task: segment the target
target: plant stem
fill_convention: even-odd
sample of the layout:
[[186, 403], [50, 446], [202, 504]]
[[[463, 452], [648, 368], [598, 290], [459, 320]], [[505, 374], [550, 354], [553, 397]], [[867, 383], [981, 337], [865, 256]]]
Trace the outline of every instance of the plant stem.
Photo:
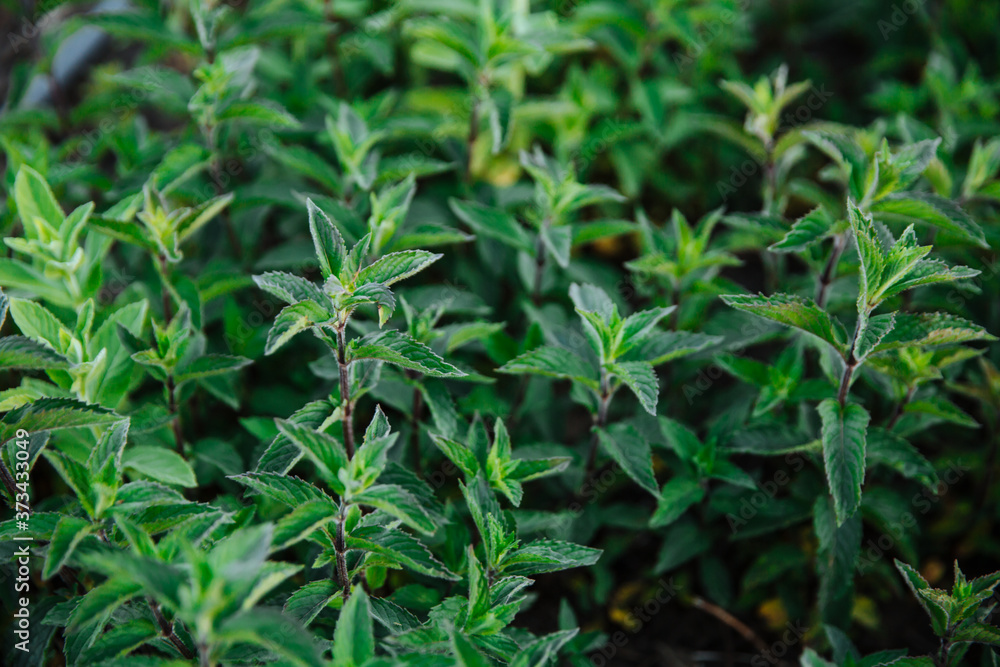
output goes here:
[[183, 437], [180, 413], [176, 398], [176, 388], [173, 375], [171, 373], [167, 378], [166, 387], [168, 395], [168, 411], [172, 418], [172, 429], [175, 442], [175, 446], [178, 453], [183, 455]]
[[[227, 208], [219, 214], [223, 219], [229, 241], [238, 260], [239, 259], [244, 259], [244, 253], [243, 247], [232, 221]], [[223, 191], [221, 161], [213, 142], [211, 148], [213, 152], [211, 163], [211, 169], [213, 184], [217, 196], [222, 195]]]
[[478, 137], [479, 129], [479, 109], [480, 103], [478, 97], [476, 97], [471, 108], [469, 129], [467, 141], [467, 158], [465, 168], [465, 182], [470, 184], [472, 175], [473, 148]]
[[846, 245], [846, 238], [842, 233], [834, 237], [833, 249], [821, 275], [817, 292], [816, 302], [821, 308], [825, 305], [829, 289], [835, 277], [837, 265]]
[[161, 281], [161, 296], [164, 314], [164, 320], [165, 324], [170, 322], [173, 317], [173, 313], [172, 302], [167, 281], [168, 265], [167, 258], [162, 255], [158, 255], [158, 264]]
[[916, 389], [916, 385], [909, 387], [905, 396], [896, 406], [894, 411], [886, 427], [887, 430], [891, 430], [897, 423], [902, 416], [906, 406], [912, 399]]
[[600, 385], [601, 393], [599, 400], [598, 412], [594, 419], [594, 423], [595, 429], [592, 436], [584, 477], [585, 481], [590, 476], [593, 471], [596, 460], [599, 441], [599, 430], [606, 426], [608, 409], [611, 397], [611, 393], [608, 384], [607, 372], [602, 368], [601, 371], [601, 381]]
[[763, 213], [768, 214], [778, 214], [773, 210], [775, 204], [777, 187], [776, 180], [777, 179], [776, 166], [774, 162], [774, 146], [773, 141], [768, 141], [766, 148], [766, 157], [764, 167]]
[[544, 248], [540, 247], [542, 244], [540, 236], [536, 248], [536, 259], [533, 290], [532, 293], [532, 301], [537, 308], [541, 303], [541, 297], [542, 283], [544, 275], [545, 263]]
[[764, 654], [768, 654], [770, 649], [766, 643], [748, 626], [730, 613], [724, 609], [700, 597], [696, 596], [692, 601], [693, 606], [711, 615], [739, 633], [745, 640], [754, 645], [757, 650]]
[[841, 406], [845, 406], [855, 366], [852, 357], [852, 361], [847, 363], [840, 385], [837, 399]]
[[680, 286], [677, 285], [672, 287], [671, 304], [674, 308], [670, 315], [669, 324], [670, 331], [677, 331], [679, 326], [680, 302]]
[[859, 314], [849, 353], [845, 360], [845, 369], [841, 381], [838, 393], [838, 401], [842, 407], [846, 405], [847, 398], [854, 371], [858, 367], [858, 362], [855, 355], [858, 339], [862, 326], [862, 321], [868, 317], [869, 313], [863, 315]]
[[337, 328], [337, 356], [339, 368], [339, 376], [342, 405], [342, 418], [345, 449], [349, 460], [354, 456], [355, 444], [353, 425], [353, 407], [349, 391], [349, 365], [346, 359], [346, 344], [344, 326]]
[[184, 658], [189, 660], [194, 658], [195, 656], [180, 639], [174, 632], [172, 623], [168, 622], [163, 615], [159, 605], [155, 600], [148, 598], [148, 605], [161, 631], [162, 636], [173, 644]]
[[[16, 510], [16, 504], [14, 502], [18, 492], [16, 482], [4, 462], [0, 459], [0, 478], [2, 478], [2, 482], [11, 498], [12, 503], [14, 503], [11, 507]], [[29, 507], [29, 512], [31, 511]]]
[[350, 582], [348, 573], [346, 557], [345, 522], [346, 518], [345, 511], [345, 506], [342, 502], [337, 523], [337, 531], [335, 540], [337, 576], [342, 586], [343, 596], [344, 603], [348, 600], [350, 595]]

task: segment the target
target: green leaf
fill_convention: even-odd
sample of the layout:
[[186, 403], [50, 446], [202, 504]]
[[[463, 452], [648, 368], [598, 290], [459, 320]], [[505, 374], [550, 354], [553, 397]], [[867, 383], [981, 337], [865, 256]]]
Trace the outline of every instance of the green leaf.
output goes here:
[[524, 482], [548, 476], [565, 470], [573, 460], [569, 457], [552, 457], [540, 459], [513, 459], [510, 463], [513, 467], [506, 471], [506, 478], [520, 482]]
[[663, 527], [671, 524], [681, 517], [686, 510], [703, 499], [705, 492], [704, 488], [696, 480], [685, 477], [677, 477], [668, 482], [657, 492], [658, 500], [657, 508], [650, 519], [649, 524], [651, 528]]
[[136, 659], [128, 656], [133, 651], [154, 640], [160, 635], [161, 629], [151, 621], [142, 618], [132, 620], [128, 623], [114, 627], [98, 637], [94, 644], [85, 650], [81, 659], [86, 664], [107, 664], [110, 659], [121, 656], [127, 659]]
[[389, 432], [389, 423], [378, 404], [375, 415], [364, 435], [363, 441], [351, 461], [352, 479], [361, 481], [362, 485], [366, 486], [380, 476], [386, 467], [387, 453], [396, 441], [398, 434]]
[[614, 426], [608, 429], [599, 429], [597, 433], [601, 444], [606, 453], [621, 466], [626, 473], [643, 488], [655, 496], [659, 497], [659, 490], [653, 473], [651, 451], [647, 440], [641, 436], [635, 428], [630, 425], [623, 424]]
[[216, 638], [221, 641], [256, 645], [283, 656], [290, 664], [302, 667], [321, 667], [325, 664], [321, 657], [313, 636], [278, 611], [261, 608], [255, 608], [240, 612], [224, 621], [216, 632]]
[[382, 624], [393, 636], [418, 627], [422, 624], [415, 616], [405, 609], [386, 599], [380, 598], [370, 598], [372, 618]]
[[485, 206], [476, 202], [463, 201], [452, 198], [448, 200], [451, 209], [457, 217], [471, 227], [477, 234], [498, 240], [506, 245], [533, 255], [535, 251], [534, 245], [529, 235], [513, 216], [501, 210]]
[[457, 581], [461, 578], [449, 571], [421, 542], [411, 535], [403, 531], [375, 526], [366, 526], [355, 529], [347, 538], [348, 548], [356, 548], [377, 553], [418, 573], [435, 578]]
[[659, 384], [651, 364], [645, 362], [637, 361], [635, 362], [620, 362], [612, 365], [611, 370], [637, 397], [645, 410], [655, 417], [659, 391]]
[[[270, 443], [256, 465], [255, 472], [274, 472], [280, 474], [286, 473], [302, 457], [302, 449], [295, 443], [279, 431]], [[310, 402], [290, 416], [288, 421], [295, 424], [313, 428], [317, 428], [324, 424], [334, 410], [334, 405], [327, 400], [319, 400]]]
[[870, 428], [867, 433], [866, 444], [866, 455], [869, 462], [884, 465], [895, 470], [907, 478], [916, 480], [931, 490], [936, 490], [940, 480], [934, 467], [916, 448], [903, 438], [881, 428]]
[[431, 433], [430, 436], [432, 440], [445, 455], [450, 460], [463, 472], [467, 479], [475, 478], [479, 471], [480, 467], [474, 453], [466, 446], [453, 440]]
[[40, 304], [26, 299], [12, 298], [10, 302], [10, 310], [11, 316], [21, 332], [30, 338], [47, 343], [53, 350], [58, 351], [64, 348], [61, 332], [66, 330], [62, 323], [50, 311]]
[[799, 329], [816, 337], [829, 344], [842, 355], [846, 352], [843, 338], [830, 316], [810, 299], [784, 294], [777, 294], [770, 297], [759, 295], [729, 295], [721, 297], [725, 303], [737, 309]]
[[289, 304], [293, 304], [304, 301], [313, 301], [320, 303], [326, 301], [326, 297], [320, 288], [313, 283], [305, 279], [286, 272], [273, 271], [253, 276], [254, 282], [263, 290], [284, 301]]
[[350, 361], [369, 359], [387, 362], [405, 368], [418, 371], [426, 375], [437, 377], [461, 377], [467, 374], [446, 362], [429, 348], [405, 334], [392, 330], [374, 333], [351, 341], [348, 346], [348, 357]]
[[339, 275], [347, 254], [345, 243], [339, 231], [331, 220], [311, 199], [307, 199], [307, 207], [309, 219], [309, 226], [320, 268], [324, 279], [328, 278], [332, 275]]
[[935, 634], [942, 637], [946, 635], [950, 622], [949, 615], [945, 608], [935, 603], [922, 594], [934, 590], [916, 569], [898, 559], [894, 559], [895, 565], [909, 588], [930, 618]]
[[542, 346], [527, 352], [506, 363], [496, 372], [511, 374], [534, 374], [577, 381], [597, 391], [598, 387], [595, 371], [590, 364], [580, 357], [567, 349], [553, 346]]
[[82, 596], [70, 615], [67, 628], [72, 629], [82, 627], [87, 627], [96, 623], [107, 614], [138, 594], [142, 591], [141, 585], [135, 582], [129, 581], [124, 577], [115, 576], [97, 585]]
[[552, 663], [561, 648], [579, 634], [577, 627], [552, 633], [539, 638], [521, 649], [511, 663], [511, 667], [544, 667]]
[[722, 342], [722, 337], [684, 331], [658, 331], [645, 339], [637, 346], [632, 348], [621, 357], [618, 361], [644, 361], [655, 367], [672, 360], [698, 352], [711, 346]]
[[1000, 647], [1000, 628], [980, 622], [973, 622], [961, 627], [955, 634], [953, 640], [957, 642], [971, 642]]
[[95, 493], [95, 514], [99, 519], [110, 504], [114, 502], [115, 495], [121, 483], [122, 454], [126, 443], [130, 421], [126, 419], [113, 425], [104, 432], [91, 452], [87, 462], [87, 469], [91, 478], [92, 488]]
[[243, 357], [215, 354], [211, 354], [196, 358], [175, 371], [174, 378], [177, 385], [191, 380], [202, 379], [235, 372], [252, 363], [250, 359]]
[[854, 355], [857, 361], [863, 361], [892, 330], [895, 324], [895, 314], [891, 313], [865, 318], [863, 328], [855, 346]]
[[0, 422], [0, 442], [5, 442], [14, 436], [18, 429], [23, 429], [29, 432], [89, 426], [106, 425], [120, 420], [122, 418], [109, 409], [68, 398], [42, 398], [8, 412]]
[[274, 552], [288, 547], [306, 538], [316, 530], [330, 523], [335, 519], [337, 512], [335, 504], [328, 499], [320, 499], [307, 501], [295, 507], [292, 512], [282, 518], [275, 526], [271, 547]]
[[350, 464], [343, 444], [332, 436], [309, 427], [285, 420], [275, 420], [281, 434], [297, 445], [300, 449], [316, 466], [323, 479], [338, 493], [343, 493], [344, 489], [343, 483], [339, 477], [339, 472]]
[[336, 169], [321, 155], [303, 146], [295, 145], [282, 146], [275, 143], [267, 143], [264, 147], [268, 154], [279, 163], [315, 181], [331, 192], [339, 192], [341, 188], [341, 179]]
[[307, 626], [314, 620], [316, 616], [341, 594], [341, 585], [329, 579], [323, 579], [318, 581], [310, 582], [294, 592], [288, 599], [283, 607], [283, 613], [289, 617]]
[[624, 319], [619, 326], [615, 335], [613, 350], [616, 358], [622, 355], [645, 340], [659, 322], [677, 308], [671, 305], [671, 307], [653, 308], [635, 313]]
[[123, 468], [129, 468], [144, 475], [160, 482], [189, 488], [197, 486], [195, 475], [190, 465], [185, 459], [175, 452], [162, 447], [144, 445], [132, 447], [124, 452], [122, 459]]
[[69, 516], [62, 516], [56, 526], [51, 538], [48, 551], [42, 573], [42, 579], [49, 579], [61, 569], [72, 555], [79, 543], [93, 531], [93, 526], [89, 521]]
[[229, 477], [231, 479], [286, 505], [293, 508], [311, 501], [320, 500], [332, 502], [332, 499], [316, 486], [297, 477], [270, 472], [251, 472]]
[[904, 408], [904, 414], [924, 414], [967, 428], [979, 428], [978, 422], [945, 397], [941, 396], [930, 396], [926, 398], [908, 402]]
[[37, 220], [50, 227], [53, 231], [59, 229], [64, 219], [65, 215], [44, 178], [36, 171], [29, 166], [22, 165], [16, 176], [12, 193], [19, 215], [26, 229], [31, 231], [31, 236], [39, 237]]
[[430, 535], [434, 534], [437, 529], [436, 524], [413, 494], [403, 487], [395, 484], [376, 484], [351, 497], [352, 502], [377, 508], [396, 518], [400, 519], [403, 523], [425, 534]]
[[218, 121], [236, 120], [255, 125], [261, 125], [273, 128], [297, 128], [299, 124], [295, 117], [273, 102], [267, 102], [244, 100], [239, 100], [231, 103], [217, 113]]
[[54, 351], [50, 347], [21, 336], [7, 336], [0, 339], [0, 368], [11, 370], [67, 369], [71, 363], [63, 356]]
[[986, 332], [984, 328], [956, 316], [944, 313], [923, 313], [917, 314], [897, 313], [895, 326], [891, 332], [885, 336], [876, 348], [875, 353], [898, 348], [953, 344], [980, 340], [987, 341], [996, 340], [996, 337]]
[[835, 221], [830, 214], [823, 206], [814, 209], [796, 221], [781, 240], [771, 245], [768, 249], [774, 252], [799, 252], [821, 241], [832, 233]]
[[821, 430], [825, 468], [830, 490], [834, 500], [838, 525], [842, 524], [855, 513], [861, 502], [861, 488], [865, 474], [865, 445], [869, 415], [863, 407], [852, 403], [842, 406], [835, 399], [827, 399], [819, 404], [818, 409], [822, 422]]
[[474, 643], [464, 634], [460, 632], [453, 632], [451, 636], [451, 648], [452, 652], [455, 657], [455, 663], [456, 667], [491, 667], [492, 663], [479, 651]]
[[331, 319], [331, 314], [311, 300], [306, 300], [284, 307], [276, 318], [269, 332], [265, 348], [265, 355], [271, 355], [299, 333], [317, 324], [323, 323]]
[[235, 196], [231, 193], [212, 198], [191, 209], [190, 213], [177, 227], [177, 237], [179, 242], [185, 241], [212, 220], [230, 204]]
[[504, 561], [502, 568], [506, 575], [533, 576], [537, 574], [593, 565], [600, 557], [603, 551], [560, 540], [541, 539], [530, 542], [519, 549]]
[[854, 602], [854, 578], [859, 559], [862, 537], [862, 517], [859, 513], [839, 524], [829, 498], [819, 496], [813, 506], [814, 529], [818, 542], [818, 567], [820, 583], [818, 604], [823, 622], [845, 628], [850, 621]]
[[416, 274], [429, 266], [442, 257], [443, 255], [421, 250], [405, 250], [384, 255], [367, 267], [361, 270], [356, 279], [356, 284], [360, 286], [370, 283], [380, 283], [387, 286]]
[[872, 204], [870, 209], [881, 218], [890, 221], [900, 221], [910, 224], [918, 222], [930, 225], [961, 237], [983, 248], [989, 247], [981, 227], [955, 202], [933, 194], [919, 192], [892, 193]]
[[566, 226], [561, 226], [555, 227], [550, 225], [546, 225], [540, 230], [540, 235], [546, 249], [552, 254], [559, 266], [565, 269], [569, 266], [572, 241], [572, 231], [570, 227]]
[[367, 595], [363, 589], [357, 589], [343, 607], [334, 632], [333, 655], [334, 664], [340, 667], [360, 667], [373, 657], [375, 652], [375, 642], [372, 624], [370, 603]]

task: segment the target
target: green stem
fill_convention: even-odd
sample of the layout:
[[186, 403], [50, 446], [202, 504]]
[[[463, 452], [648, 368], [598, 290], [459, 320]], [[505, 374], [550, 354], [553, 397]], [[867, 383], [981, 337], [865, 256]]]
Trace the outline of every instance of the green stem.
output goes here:
[[168, 395], [168, 411], [172, 418], [172, 423], [171, 425], [177, 452], [182, 455], [184, 451], [183, 442], [183, 437], [180, 413], [176, 398], [176, 388], [174, 378], [171, 373], [167, 378], [166, 387]]
[[[541, 302], [541, 293], [546, 261], [544, 243], [541, 230], [536, 240], [535, 251], [536, 255], [535, 260], [535, 268], [534, 281], [532, 295], [532, 300], [535, 306], [539, 306]], [[543, 230], [547, 224], [543, 223]]]
[[891, 417], [886, 427], [890, 431], [898, 422], [904, 413], [905, 406], [912, 400], [917, 386], [911, 386], [908, 389], [903, 399], [897, 404]]
[[472, 166], [474, 145], [478, 137], [479, 129], [479, 111], [480, 103], [478, 97], [473, 102], [470, 115], [470, 121], [467, 142], [467, 158], [465, 168], [465, 182], [470, 184], [472, 176]]
[[349, 364], [346, 359], [346, 349], [345, 328], [342, 324], [337, 330], [337, 357], [339, 369], [339, 377], [342, 406], [342, 418], [345, 450], [349, 459], [353, 458], [355, 447], [355, 442], [353, 424], [353, 406], [350, 398], [349, 381]]
[[350, 595], [350, 582], [347, 565], [346, 554], [347, 553], [345, 535], [346, 506], [342, 501], [337, 520], [337, 531], [335, 541], [337, 577], [342, 587], [343, 595], [343, 601], [346, 603]]
[[184, 658], [188, 660], [193, 659], [195, 656], [174, 632], [173, 625], [163, 615], [159, 605], [154, 599], [150, 598], [147, 600], [150, 609], [160, 629], [162, 636], [173, 644]]
[[833, 249], [821, 275], [817, 292], [816, 302], [821, 308], [825, 305], [828, 295], [829, 289], [835, 277], [837, 265], [844, 250], [846, 245], [846, 238], [842, 233], [834, 237]]
[[594, 423], [595, 429], [592, 436], [587, 462], [584, 475], [584, 480], [588, 479], [592, 473], [596, 460], [599, 441], [598, 431], [606, 426], [608, 410], [612, 394], [610, 388], [606, 371], [602, 367], [601, 372], [600, 393], [598, 411], [594, 418]]
[[162, 255], [157, 255], [157, 266], [161, 281], [161, 296], [164, 314], [164, 323], [168, 325], [173, 316], [173, 310], [172, 303], [167, 276], [168, 272], [168, 261], [166, 257]]
[[867, 319], [870, 314], [866, 312], [865, 314], [859, 314], [849, 353], [845, 359], [845, 369], [841, 381], [838, 393], [838, 401], [842, 407], [846, 405], [847, 398], [854, 371], [858, 367], [859, 363], [856, 357], [856, 351], [858, 339], [862, 329], [863, 321]]
[[766, 157], [764, 167], [764, 172], [765, 176], [763, 194], [763, 212], [766, 214], [778, 214], [774, 211], [776, 196], [777, 184], [777, 180], [776, 166], [774, 162], [774, 148], [773, 141], [769, 141], [766, 147]]

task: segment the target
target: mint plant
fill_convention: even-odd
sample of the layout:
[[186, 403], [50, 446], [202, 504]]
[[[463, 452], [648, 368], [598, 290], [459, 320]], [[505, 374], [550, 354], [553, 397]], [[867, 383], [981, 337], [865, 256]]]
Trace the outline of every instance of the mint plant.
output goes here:
[[995, 84], [995, 3], [859, 3], [840, 13], [821, 3], [488, 0], [377, 2], [135, 3], [10, 4], [0, 11], [0, 236], [0, 533], [2, 665], [594, 666], [679, 662], [758, 665], [977, 667], [995, 665], [1000, 376], [996, 337], [1000, 328], [1000, 103]]

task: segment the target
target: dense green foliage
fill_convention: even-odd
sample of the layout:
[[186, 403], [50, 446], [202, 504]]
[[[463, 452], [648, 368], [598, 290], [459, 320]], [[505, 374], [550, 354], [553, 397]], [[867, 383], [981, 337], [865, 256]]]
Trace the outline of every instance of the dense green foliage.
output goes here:
[[[354, 0], [137, 2], [127, 10], [51, 4], [9, 15], [1, 131], [4, 253], [0, 263], [0, 490], [10, 510], [0, 525], [3, 606], [31, 614], [4, 629], [4, 665], [577, 665], [751, 662], [839, 667], [997, 665], [1000, 538], [1000, 312], [1000, 52], [995, 36], [1000, 10], [995, 3], [776, 3], [735, 0]], [[30, 544], [29, 575], [18, 569], [22, 545]]]

